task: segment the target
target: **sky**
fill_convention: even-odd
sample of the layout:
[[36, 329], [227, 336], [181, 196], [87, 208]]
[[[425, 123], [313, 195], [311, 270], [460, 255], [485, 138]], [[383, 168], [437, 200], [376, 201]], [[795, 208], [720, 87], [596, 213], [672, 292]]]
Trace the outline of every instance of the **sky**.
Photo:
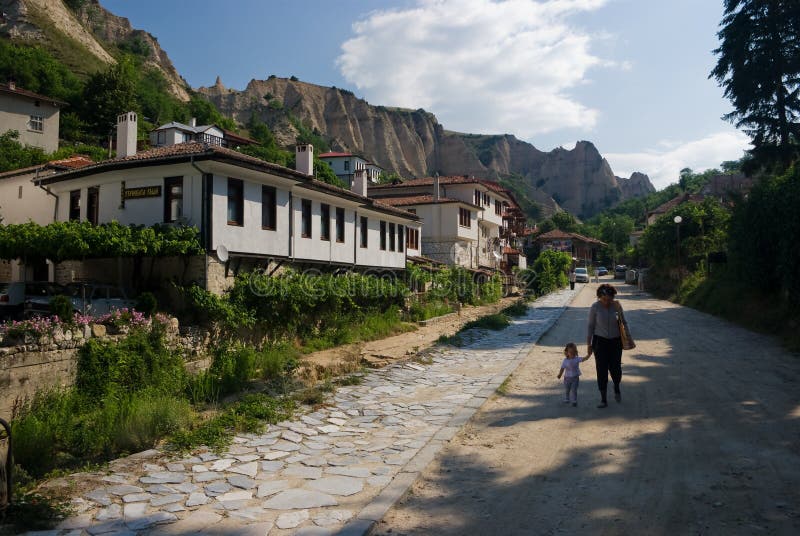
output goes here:
[[243, 90], [251, 79], [294, 76], [311, 83], [348, 89], [375, 105], [421, 108], [433, 113], [446, 130], [485, 134], [512, 134], [546, 152], [557, 147], [572, 148], [579, 139], [593, 142], [618, 176], [628, 177], [634, 170], [648, 174], [658, 190], [678, 180], [680, 170], [688, 167], [698, 172], [741, 157], [749, 145], [749, 138], [720, 117], [732, 110], [718, 83], [707, 77], [716, 62], [718, 24], [722, 16], [724, 0], [425, 0], [100, 0], [104, 7], [154, 35], [184, 78], [194, 87], [213, 85], [218, 75], [226, 87]]

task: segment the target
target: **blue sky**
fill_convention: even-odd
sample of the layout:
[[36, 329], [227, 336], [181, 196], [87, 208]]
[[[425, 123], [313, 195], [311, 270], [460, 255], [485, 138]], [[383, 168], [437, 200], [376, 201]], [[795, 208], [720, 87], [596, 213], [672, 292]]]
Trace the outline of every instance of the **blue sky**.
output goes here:
[[227, 87], [243, 90], [251, 79], [293, 75], [310, 83], [346, 88], [376, 105], [422, 108], [434, 113], [446, 129], [476, 133], [511, 133], [545, 151], [560, 146], [571, 148], [577, 140], [592, 140], [620, 177], [639, 170], [649, 175], [658, 189], [676, 180], [683, 166], [699, 171], [739, 157], [749, 144], [746, 136], [719, 118], [731, 108], [715, 81], [706, 79], [713, 64], [723, 0], [359, 0], [231, 1], [187, 0], [100, 0], [105, 7], [156, 36], [180, 72], [194, 88], [213, 84], [218, 74]]

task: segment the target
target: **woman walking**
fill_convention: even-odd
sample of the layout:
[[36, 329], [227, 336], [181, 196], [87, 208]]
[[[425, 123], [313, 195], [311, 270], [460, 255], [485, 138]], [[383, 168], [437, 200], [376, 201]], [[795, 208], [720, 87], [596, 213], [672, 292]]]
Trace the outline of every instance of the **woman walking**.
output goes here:
[[621, 366], [622, 344], [618, 320], [618, 314], [627, 331], [627, 322], [624, 317], [620, 303], [614, 299], [617, 292], [611, 284], [601, 284], [597, 290], [598, 300], [590, 308], [588, 321], [587, 356], [595, 355], [598, 387], [601, 395], [601, 401], [597, 408], [607, 408], [607, 389], [609, 372], [613, 383], [615, 400], [619, 403], [621, 399], [620, 385], [622, 376]]

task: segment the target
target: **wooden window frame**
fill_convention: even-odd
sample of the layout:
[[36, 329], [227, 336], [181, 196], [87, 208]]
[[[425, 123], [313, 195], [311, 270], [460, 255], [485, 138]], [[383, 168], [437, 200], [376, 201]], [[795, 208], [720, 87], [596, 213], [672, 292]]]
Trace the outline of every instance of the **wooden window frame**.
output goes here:
[[[244, 225], [244, 180], [229, 177], [227, 180], [227, 193], [226, 216], [227, 225], [243, 227]], [[235, 212], [234, 216], [238, 216], [239, 219], [229, 219], [231, 204], [232, 199], [235, 204]]]
[[336, 243], [345, 243], [345, 208], [336, 207], [335, 211], [336, 219]]
[[[468, 209], [459, 206], [459, 226], [466, 228], [471, 228], [471, 211]], [[466, 224], [463, 222], [466, 221]]]
[[361, 216], [359, 224], [360, 236], [360, 248], [368, 248], [368, 218], [365, 216]]
[[[180, 217], [182, 217], [183, 211], [183, 176], [164, 177], [164, 223], [173, 223]], [[181, 215], [175, 218], [171, 218], [171, 205], [173, 200], [180, 199], [181, 207]], [[176, 185], [181, 185], [181, 192], [180, 196], [174, 195], [172, 194], [171, 189]]]
[[386, 233], [386, 222], [381, 220], [379, 225], [380, 231], [380, 250], [385, 252], [387, 246]]
[[301, 199], [301, 238], [311, 238], [313, 233], [312, 210], [312, 201], [308, 199]]
[[262, 224], [262, 229], [273, 231], [277, 230], [277, 190], [274, 186], [262, 185], [262, 216], [261, 220]]
[[320, 239], [324, 241], [330, 241], [330, 232], [331, 228], [330, 223], [330, 204], [321, 203], [320, 208], [320, 224], [321, 222], [320, 231]]

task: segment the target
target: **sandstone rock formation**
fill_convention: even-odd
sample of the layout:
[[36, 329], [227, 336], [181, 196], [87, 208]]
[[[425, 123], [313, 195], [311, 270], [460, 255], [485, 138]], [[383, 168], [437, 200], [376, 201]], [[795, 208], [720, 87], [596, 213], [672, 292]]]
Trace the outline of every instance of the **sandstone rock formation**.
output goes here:
[[133, 29], [128, 19], [114, 15], [101, 6], [98, 0], [87, 0], [76, 13], [68, 8], [62, 0], [0, 0], [0, 9], [5, 15], [0, 22], [0, 35], [15, 41], [39, 44], [46, 48], [73, 47], [77, 55], [88, 54], [90, 62], [101, 66], [116, 63], [115, 59], [108, 51], [109, 46], [129, 41], [133, 38], [140, 39], [150, 49], [145, 64], [159, 70], [167, 80], [170, 93], [183, 101], [189, 100], [188, 85], [179, 75], [166, 53], [160, 47], [155, 37], [144, 31]]
[[549, 152], [543, 152], [511, 135], [479, 135], [446, 131], [433, 114], [426, 111], [374, 106], [345, 90], [273, 76], [266, 80], [252, 80], [242, 92], [226, 88], [218, 78], [214, 86], [197, 89], [224, 113], [243, 124], [254, 114], [270, 126], [279, 142], [287, 146], [293, 144], [297, 131], [295, 125], [299, 122], [328, 139], [332, 149], [357, 153], [406, 178], [426, 176], [437, 172], [443, 175], [470, 175], [514, 181], [549, 214], [561, 207], [580, 217], [588, 217], [627, 198], [654, 191], [646, 175], [636, 173], [629, 179], [617, 179], [606, 161], [591, 142], [580, 140], [572, 150], [559, 148]]

